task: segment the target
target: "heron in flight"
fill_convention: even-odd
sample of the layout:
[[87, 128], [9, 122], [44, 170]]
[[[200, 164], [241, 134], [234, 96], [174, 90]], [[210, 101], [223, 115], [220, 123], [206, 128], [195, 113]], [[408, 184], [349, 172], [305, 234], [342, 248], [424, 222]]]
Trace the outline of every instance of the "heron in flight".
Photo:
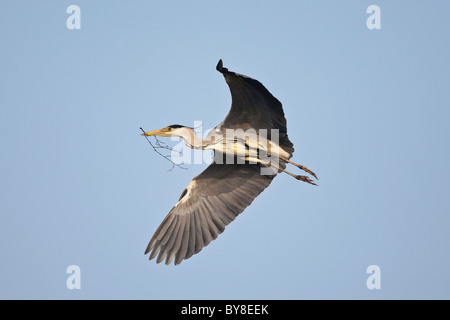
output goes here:
[[231, 91], [232, 101], [231, 109], [225, 119], [203, 139], [196, 136], [193, 128], [179, 125], [171, 125], [162, 129], [143, 133], [143, 136], [179, 137], [183, 138], [187, 146], [195, 149], [214, 150], [214, 160], [204, 171], [194, 178], [182, 193], [178, 201], [156, 230], [144, 253], [150, 253], [149, 259], [157, 258], [157, 263], [164, 261], [168, 266], [173, 260], [176, 265], [198, 253], [221, 233], [229, 223], [233, 221], [270, 184], [277, 173], [284, 172], [299, 180], [316, 185], [308, 176], [296, 175], [285, 170], [288, 162], [318, 179], [316, 175], [306, 167], [290, 161], [294, 150], [293, 145], [287, 134], [286, 121], [281, 103], [257, 80], [228, 70], [220, 59], [216, 68], [224, 77]]

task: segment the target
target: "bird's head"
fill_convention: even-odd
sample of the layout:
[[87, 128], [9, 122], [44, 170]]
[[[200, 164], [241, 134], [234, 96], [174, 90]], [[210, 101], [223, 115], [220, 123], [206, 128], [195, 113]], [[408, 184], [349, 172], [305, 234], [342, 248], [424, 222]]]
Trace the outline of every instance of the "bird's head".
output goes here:
[[153, 136], [170, 137], [175, 136], [182, 137], [184, 136], [186, 131], [192, 130], [192, 128], [187, 127], [179, 125], [171, 125], [161, 129], [147, 132], [146, 132], [140, 135], [145, 136]]

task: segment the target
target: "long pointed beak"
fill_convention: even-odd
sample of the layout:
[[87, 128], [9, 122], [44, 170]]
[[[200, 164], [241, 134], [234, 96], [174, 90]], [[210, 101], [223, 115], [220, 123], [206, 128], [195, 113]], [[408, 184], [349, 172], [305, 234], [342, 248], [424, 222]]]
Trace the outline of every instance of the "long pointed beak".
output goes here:
[[146, 132], [140, 135], [143, 136], [148, 136], [161, 135], [166, 133], [166, 130], [162, 129], [158, 129], [160, 130], [157, 130]]

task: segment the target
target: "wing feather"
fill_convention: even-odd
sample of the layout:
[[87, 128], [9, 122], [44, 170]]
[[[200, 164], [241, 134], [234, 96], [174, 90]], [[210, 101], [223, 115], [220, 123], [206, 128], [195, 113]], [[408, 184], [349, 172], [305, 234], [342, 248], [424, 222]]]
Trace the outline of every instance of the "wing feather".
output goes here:
[[176, 254], [175, 259], [175, 264], [180, 264], [185, 256], [186, 256], [189, 242], [190, 232], [190, 220], [192, 219], [187, 219], [187, 220], [185, 224], [185, 230], [184, 228], [183, 236], [180, 249]]
[[173, 208], [157, 229], [150, 241], [145, 253], [150, 253], [149, 259], [157, 258], [157, 264], [166, 259], [165, 263], [170, 264], [174, 259], [176, 265], [200, 251], [223, 232], [228, 224], [236, 218], [271, 182], [274, 176], [261, 175], [259, 164], [220, 164], [213, 163], [208, 168], [195, 178], [188, 188], [189, 190], [186, 194]]
[[287, 135], [287, 123], [281, 102], [276, 98], [266, 89], [264, 85], [257, 80], [231, 71], [224, 67], [221, 59], [215, 69], [222, 73], [229, 87], [232, 98], [232, 106], [221, 126], [223, 131], [228, 128], [233, 129], [241, 129], [246, 130], [251, 128], [259, 132], [259, 129], [266, 129], [269, 137], [271, 129], [279, 129], [280, 146], [292, 155], [294, 151], [293, 145]]
[[166, 259], [166, 264], [170, 264], [173, 259], [175, 255], [179, 250], [181, 246], [183, 235], [184, 234], [186, 221], [188, 217], [184, 216], [183, 217], [179, 217], [180, 223], [178, 229], [178, 231], [176, 237], [172, 237], [176, 240], [173, 243], [172, 247], [169, 252]]

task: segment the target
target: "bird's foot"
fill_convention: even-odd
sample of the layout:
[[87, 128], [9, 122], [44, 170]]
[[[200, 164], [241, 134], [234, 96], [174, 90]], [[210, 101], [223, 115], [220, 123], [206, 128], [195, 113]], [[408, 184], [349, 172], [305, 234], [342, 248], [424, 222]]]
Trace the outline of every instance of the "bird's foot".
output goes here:
[[313, 180], [306, 176], [298, 175], [293, 176], [298, 180], [306, 182], [310, 184], [314, 185], [318, 186], [317, 185]]
[[302, 165], [296, 163], [286, 158], [281, 158], [285, 161], [288, 162], [304, 171], [311, 175], [317, 180], [319, 180], [315, 173], [306, 167]]
[[297, 166], [302, 170], [310, 174], [317, 180], [319, 180], [315, 173], [306, 167], [301, 165]]

